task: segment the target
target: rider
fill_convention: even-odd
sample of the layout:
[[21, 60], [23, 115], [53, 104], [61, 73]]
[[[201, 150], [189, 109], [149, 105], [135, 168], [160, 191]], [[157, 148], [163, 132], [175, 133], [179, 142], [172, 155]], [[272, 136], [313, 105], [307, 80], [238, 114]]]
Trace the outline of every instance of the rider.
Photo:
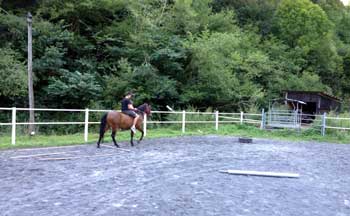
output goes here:
[[135, 95], [131, 92], [127, 92], [121, 103], [121, 110], [123, 113], [128, 115], [134, 118], [132, 128], [131, 126], [131, 131], [135, 133], [136, 133], [136, 129], [135, 126], [139, 118], [139, 115], [134, 111], [137, 111], [137, 109], [133, 107], [133, 101], [132, 103], [131, 98]]

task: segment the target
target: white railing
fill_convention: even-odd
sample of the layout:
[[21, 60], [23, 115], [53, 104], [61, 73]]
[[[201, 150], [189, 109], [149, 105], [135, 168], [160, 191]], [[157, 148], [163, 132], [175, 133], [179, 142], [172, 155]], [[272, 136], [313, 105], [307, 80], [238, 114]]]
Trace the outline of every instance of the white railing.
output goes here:
[[[322, 122], [325, 126], [325, 128], [333, 129], [338, 130], [345, 131], [350, 130], [350, 118], [338, 117], [326, 117], [326, 114], [324, 114], [325, 117], [323, 121]], [[323, 135], [325, 134], [325, 131], [322, 131]], [[344, 125], [345, 123], [345, 127]], [[327, 124], [329, 125], [326, 125]]]
[[[182, 115], [178, 120], [170, 120], [164, 121], [148, 119], [145, 114], [143, 126], [145, 137], [147, 134], [147, 124], [180, 124], [182, 133], [186, 133], [186, 124], [213, 124], [215, 130], [219, 130], [219, 125], [222, 124], [234, 123], [243, 124], [252, 124], [259, 125], [261, 129], [264, 129], [266, 125], [266, 114], [263, 109], [261, 113], [246, 113], [242, 112], [236, 113], [226, 113], [217, 111], [213, 112], [191, 112], [183, 110], [184, 111], [151, 111], [155, 114], [166, 114], [170, 115], [173, 114]], [[107, 112], [112, 110], [81, 109], [53, 109], [35, 108], [34, 111], [51, 112], [81, 112], [85, 113], [84, 121], [70, 122], [37, 122], [33, 123], [25, 122], [17, 122], [16, 119], [18, 111], [29, 111], [29, 108], [17, 108], [15, 107], [11, 108], [0, 108], [0, 111], [11, 111], [12, 113], [11, 122], [0, 123], [0, 126], [11, 126], [11, 143], [16, 144], [16, 125], [28, 125], [32, 124], [37, 125], [84, 125], [84, 141], [88, 142], [89, 125], [100, 124], [100, 121], [89, 121], [90, 113], [95, 112]], [[338, 117], [327, 117], [326, 113], [322, 115], [312, 115], [315, 119], [312, 120], [317, 127], [319, 127], [323, 136], [325, 135], [326, 129], [345, 130], [350, 130], [350, 118]], [[192, 115], [212, 116], [214, 120], [190, 120], [187, 116]], [[347, 122], [346, 126], [342, 126], [343, 122]], [[307, 116], [304, 113], [303, 116]]]
[[[219, 128], [219, 124], [233, 123], [248, 124], [255, 124], [260, 125], [260, 128], [263, 129], [265, 124], [265, 114], [263, 110], [262, 113], [256, 114], [240, 112], [241, 113], [219, 113], [219, 111], [211, 112], [189, 112], [184, 110], [182, 111], [152, 111], [152, 113], [157, 114], [177, 114], [182, 116], [181, 120], [161, 121], [154, 120], [148, 119], [145, 114], [144, 119], [143, 127], [145, 137], [147, 134], [147, 124], [181, 124], [182, 133], [186, 133], [186, 124], [213, 124], [216, 130], [220, 129]], [[26, 122], [17, 122], [16, 119], [17, 115], [17, 111], [29, 111], [29, 108], [17, 108], [15, 107], [11, 108], [0, 108], [0, 111], [12, 111], [12, 119], [11, 123], [0, 123], [0, 126], [12, 126], [11, 135], [11, 143], [14, 144], [16, 143], [16, 125], [28, 125], [32, 124], [37, 125], [84, 125], [84, 141], [88, 143], [88, 137], [89, 125], [96, 124], [100, 124], [100, 122], [93, 122], [89, 121], [90, 113], [95, 112], [107, 112], [112, 110], [80, 109], [54, 109], [34, 108], [33, 110], [37, 112], [40, 111], [49, 112], [47, 111], [60, 112], [84, 112], [85, 116], [84, 121], [72, 122], [36, 122], [32, 123]], [[213, 120], [186, 120], [186, 115], [198, 115], [202, 115], [213, 116]]]

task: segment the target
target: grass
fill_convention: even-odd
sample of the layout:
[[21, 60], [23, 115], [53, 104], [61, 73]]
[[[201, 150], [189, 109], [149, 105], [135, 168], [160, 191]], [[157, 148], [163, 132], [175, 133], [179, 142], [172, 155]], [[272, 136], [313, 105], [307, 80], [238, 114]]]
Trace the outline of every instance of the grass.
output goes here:
[[[239, 136], [259, 138], [278, 139], [282, 140], [303, 141], [316, 141], [336, 143], [349, 143], [350, 137], [349, 133], [338, 131], [330, 131], [325, 137], [321, 136], [319, 130], [307, 130], [299, 132], [292, 130], [272, 130], [274, 131], [261, 130], [257, 127], [245, 125], [229, 125], [220, 125], [217, 132], [212, 125], [200, 125], [196, 126], [192, 125], [188, 128], [186, 128], [186, 134], [181, 134], [181, 128], [172, 126], [159, 128], [148, 129], [146, 139], [165, 137], [170, 137], [194, 135], [206, 135], [213, 134], [220, 135]], [[37, 135], [32, 137], [26, 136], [16, 136], [16, 145], [11, 145], [11, 136], [0, 136], [0, 149], [34, 147], [53, 146], [60, 146], [78, 144], [84, 143], [84, 135], [82, 134], [60, 135]], [[122, 132], [118, 132], [117, 137], [118, 142], [130, 140], [130, 131], [124, 131]], [[91, 134], [90, 132], [88, 139], [90, 144], [95, 144], [98, 138], [98, 133]], [[110, 132], [105, 135], [105, 142], [111, 142]], [[135, 140], [138, 139], [140, 134], [138, 133], [136, 136]]]
[[[77, 133], [79, 134], [61, 135], [47, 135], [25, 136], [16, 136], [16, 145], [11, 145], [11, 136], [0, 136], [0, 149], [20, 148], [35, 147], [59, 146], [79, 144], [84, 144], [84, 133]], [[161, 129], [154, 129], [149, 130], [147, 135], [147, 139], [152, 138], [171, 137], [182, 136], [181, 130], [174, 130], [171, 128], [163, 128]], [[117, 142], [130, 141], [130, 131], [122, 131], [117, 133]], [[98, 139], [99, 135], [96, 133], [89, 133], [88, 139], [90, 144], [95, 144]], [[110, 132], [107, 132], [104, 139], [104, 142], [113, 142], [110, 136]], [[204, 134], [200, 132], [190, 131], [184, 135], [197, 135]], [[138, 140], [141, 133], [137, 133], [135, 137], [134, 136], [134, 141]]]

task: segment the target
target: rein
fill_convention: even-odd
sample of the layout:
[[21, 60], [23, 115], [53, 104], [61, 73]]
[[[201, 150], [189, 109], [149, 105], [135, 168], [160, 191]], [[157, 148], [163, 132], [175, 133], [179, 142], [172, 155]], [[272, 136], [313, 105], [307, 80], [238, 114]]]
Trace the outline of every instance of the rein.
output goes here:
[[142, 105], [138, 107], [137, 106], [137, 111], [135, 112], [142, 114], [143, 116], [145, 112], [145, 108], [146, 104], [144, 104]]
[[141, 110], [137, 109], [136, 113], [144, 115], [145, 112]]

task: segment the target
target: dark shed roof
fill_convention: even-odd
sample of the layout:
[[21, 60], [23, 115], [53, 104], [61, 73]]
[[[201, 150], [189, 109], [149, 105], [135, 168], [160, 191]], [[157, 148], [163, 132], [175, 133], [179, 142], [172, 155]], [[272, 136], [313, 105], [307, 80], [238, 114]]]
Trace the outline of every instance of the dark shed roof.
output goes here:
[[306, 94], [310, 94], [319, 95], [319, 96], [331, 99], [341, 103], [341, 99], [340, 99], [337, 97], [323, 92], [317, 91], [300, 91], [288, 90], [284, 90], [285, 93], [291, 93]]

